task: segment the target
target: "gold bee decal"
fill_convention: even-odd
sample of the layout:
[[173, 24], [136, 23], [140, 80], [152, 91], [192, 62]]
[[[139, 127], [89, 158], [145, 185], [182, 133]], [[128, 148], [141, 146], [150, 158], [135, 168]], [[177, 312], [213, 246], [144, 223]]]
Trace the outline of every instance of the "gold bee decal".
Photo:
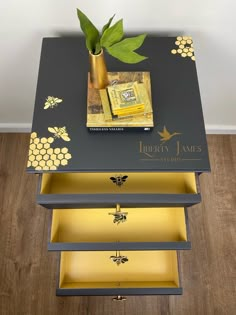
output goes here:
[[54, 138], [60, 138], [64, 140], [64, 141], [68, 141], [72, 140], [70, 139], [65, 126], [63, 127], [48, 127], [48, 131], [54, 134]]
[[161, 137], [160, 142], [161, 140], [163, 145], [166, 141], [167, 141], [171, 139], [174, 136], [179, 135], [182, 133], [175, 132], [171, 134], [166, 128], [165, 125], [162, 132], [157, 131], [159, 132], [158, 133]]
[[63, 101], [63, 100], [59, 98], [51, 96], [48, 96], [44, 105], [44, 109], [53, 108], [57, 106], [59, 106], [57, 105]]
[[185, 58], [187, 57], [191, 58], [191, 60], [195, 61], [194, 51], [192, 38], [188, 36], [179, 36], [176, 38], [175, 45], [179, 46], [178, 47], [178, 49], [172, 49], [171, 52], [173, 55], [178, 54]]

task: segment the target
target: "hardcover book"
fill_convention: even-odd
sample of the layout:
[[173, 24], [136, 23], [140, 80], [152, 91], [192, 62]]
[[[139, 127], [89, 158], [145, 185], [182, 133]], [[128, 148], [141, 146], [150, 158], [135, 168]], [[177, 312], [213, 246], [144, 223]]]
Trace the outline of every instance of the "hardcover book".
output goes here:
[[[150, 72], [109, 72], [108, 74], [111, 85], [108, 89], [109, 93], [106, 89], [100, 90], [93, 89], [90, 84], [89, 76], [88, 79], [87, 110], [87, 123], [86, 125], [90, 131], [138, 131], [136, 130], [145, 131], [151, 131], [154, 125], [153, 120], [153, 113], [151, 99], [151, 91]], [[126, 91], [128, 90], [129, 100], [132, 99], [131, 108], [126, 107], [127, 109], [123, 111], [121, 105], [121, 110], [117, 110], [118, 104], [117, 102], [114, 106], [116, 107], [115, 114], [112, 110], [110, 105], [112, 97], [114, 104], [114, 99], [111, 94], [113, 90]], [[135, 92], [131, 92], [132, 86], [136, 86]], [[137, 103], [134, 106], [134, 97]]]
[[134, 81], [136, 82], [131, 82], [120, 84], [115, 84], [107, 87], [107, 90], [110, 103], [112, 112], [114, 115], [123, 116], [134, 113], [144, 113], [144, 103], [139, 94], [138, 87], [138, 82]]

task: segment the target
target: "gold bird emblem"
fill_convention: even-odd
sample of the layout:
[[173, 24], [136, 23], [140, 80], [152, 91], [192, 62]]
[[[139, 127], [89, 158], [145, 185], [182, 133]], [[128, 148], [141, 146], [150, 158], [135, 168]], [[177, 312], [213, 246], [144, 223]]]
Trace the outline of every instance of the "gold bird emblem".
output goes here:
[[175, 132], [171, 134], [166, 128], [165, 125], [162, 132], [157, 131], [159, 132], [158, 133], [161, 137], [160, 142], [161, 140], [163, 145], [166, 141], [167, 141], [171, 139], [174, 136], [179, 135], [182, 133]]

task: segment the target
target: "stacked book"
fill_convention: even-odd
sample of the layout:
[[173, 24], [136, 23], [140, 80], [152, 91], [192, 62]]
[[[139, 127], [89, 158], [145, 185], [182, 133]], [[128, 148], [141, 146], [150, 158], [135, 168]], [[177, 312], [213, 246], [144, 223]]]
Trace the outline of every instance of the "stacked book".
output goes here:
[[[144, 101], [141, 96], [141, 88], [139, 92], [139, 86], [143, 87], [143, 83], [138, 84], [136, 80], [135, 82], [131, 82], [120, 84], [116, 84], [107, 87], [108, 100], [110, 103], [112, 114], [121, 117], [137, 114], [144, 114], [144, 108], [145, 106]], [[102, 101], [103, 104], [103, 98]]]
[[[153, 127], [153, 113], [151, 101], [150, 76], [149, 72], [142, 72], [128, 73], [120, 72], [118, 73], [109, 73], [109, 79], [113, 84], [109, 85], [106, 89], [95, 90], [88, 86], [88, 99], [87, 126], [90, 131], [130, 131], [139, 130], [150, 131]], [[123, 81], [125, 77], [126, 80], [132, 79], [132, 81], [126, 82]], [[118, 79], [113, 79], [118, 76]], [[101, 106], [99, 111], [99, 105]], [[122, 76], [123, 73], [124, 78]]]

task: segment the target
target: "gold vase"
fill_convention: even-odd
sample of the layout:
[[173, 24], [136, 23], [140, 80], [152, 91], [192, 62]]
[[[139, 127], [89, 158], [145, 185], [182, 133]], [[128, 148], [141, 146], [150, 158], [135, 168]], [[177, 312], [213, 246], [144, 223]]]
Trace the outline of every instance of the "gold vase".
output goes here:
[[94, 89], [104, 89], [109, 83], [108, 79], [108, 75], [106, 66], [105, 61], [103, 50], [99, 53], [100, 54], [95, 55], [90, 52], [89, 52], [90, 72], [90, 81]]

